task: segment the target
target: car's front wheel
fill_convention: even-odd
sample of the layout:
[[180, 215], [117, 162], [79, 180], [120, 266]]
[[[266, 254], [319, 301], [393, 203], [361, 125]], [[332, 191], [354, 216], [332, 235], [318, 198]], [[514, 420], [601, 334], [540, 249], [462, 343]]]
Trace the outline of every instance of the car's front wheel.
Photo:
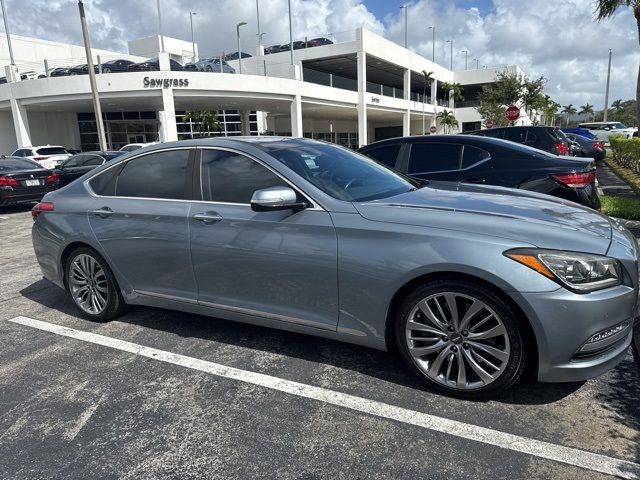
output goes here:
[[106, 262], [95, 250], [86, 247], [82, 247], [75, 250], [68, 256], [65, 269], [67, 288], [75, 304], [86, 318], [95, 321], [107, 321], [119, 316], [126, 310], [126, 306], [112, 272]]
[[487, 398], [503, 391], [513, 384], [521, 375], [525, 361], [525, 350], [517, 316], [501, 298], [482, 286], [454, 280], [440, 280], [422, 284], [406, 297], [397, 312], [395, 320], [395, 336], [401, 353], [408, 365], [436, 389], [450, 395], [472, 399]]

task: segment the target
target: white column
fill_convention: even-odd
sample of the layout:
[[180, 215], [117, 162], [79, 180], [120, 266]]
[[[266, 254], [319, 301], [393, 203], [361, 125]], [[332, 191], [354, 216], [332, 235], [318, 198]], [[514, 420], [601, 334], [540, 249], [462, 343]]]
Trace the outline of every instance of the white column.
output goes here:
[[403, 136], [410, 136], [410, 126], [411, 114], [410, 109], [407, 109], [403, 114]]
[[437, 105], [437, 81], [435, 78], [434, 80], [431, 87], [431, 102], [433, 105]]
[[[14, 98], [12, 87], [11, 88], [10, 104], [16, 139], [16, 143], [18, 147], [31, 146], [30, 130], [28, 120], [28, 115], [25, 107], [21, 104], [20, 100]], [[5, 68], [6, 79], [10, 82], [20, 81], [20, 77], [15, 66], [16, 65], [7, 65]]]
[[291, 135], [294, 137], [303, 137], [302, 109], [301, 104], [301, 99], [300, 95], [295, 95], [291, 103], [290, 109], [291, 123]]
[[404, 80], [403, 84], [404, 92], [403, 98], [406, 100], [410, 100], [411, 86], [411, 70], [405, 68], [404, 73]]
[[177, 128], [175, 118], [175, 109], [173, 93], [173, 89], [168, 88], [166, 89], [162, 89], [162, 94], [163, 108], [159, 111], [160, 131], [159, 130], [160, 141], [165, 142], [174, 141], [178, 141], [177, 132]]
[[158, 54], [159, 62], [159, 70], [162, 71], [169, 71], [170, 69], [170, 56], [168, 52], [161, 52]]
[[241, 112], [240, 110], [241, 124], [241, 132], [243, 136], [249, 136], [251, 135], [250, 128], [250, 112], [247, 110], [242, 110]]
[[358, 104], [357, 108], [358, 120], [358, 137], [359, 147], [365, 146], [368, 142], [367, 117], [366, 96], [366, 53], [362, 50], [357, 53], [357, 74], [358, 96]]

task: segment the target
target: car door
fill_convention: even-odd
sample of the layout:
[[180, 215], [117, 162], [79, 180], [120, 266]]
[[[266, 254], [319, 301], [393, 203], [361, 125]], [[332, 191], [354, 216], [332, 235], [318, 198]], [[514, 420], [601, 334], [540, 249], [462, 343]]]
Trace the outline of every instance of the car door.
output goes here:
[[338, 322], [337, 237], [329, 213], [317, 206], [298, 211], [290, 210], [258, 212], [252, 210], [250, 201], [254, 191], [275, 186], [291, 186], [282, 177], [256, 159], [235, 151], [216, 148], [202, 148], [198, 170], [201, 178], [200, 201], [193, 201], [190, 214], [191, 252], [198, 289], [198, 303], [238, 313], [261, 316], [269, 319], [335, 330]]
[[419, 142], [411, 143], [409, 154], [406, 163], [402, 170], [411, 176], [421, 179], [431, 180], [454, 181], [462, 180], [460, 170], [462, 151], [462, 145], [453, 143], [428, 141], [430, 142]]
[[189, 224], [188, 219], [193, 179], [193, 149], [183, 147], [145, 153], [105, 170], [91, 180], [89, 184], [97, 195], [88, 209], [89, 222], [96, 238], [108, 258], [110, 265], [119, 272], [138, 293], [196, 302], [197, 294], [189, 248]]

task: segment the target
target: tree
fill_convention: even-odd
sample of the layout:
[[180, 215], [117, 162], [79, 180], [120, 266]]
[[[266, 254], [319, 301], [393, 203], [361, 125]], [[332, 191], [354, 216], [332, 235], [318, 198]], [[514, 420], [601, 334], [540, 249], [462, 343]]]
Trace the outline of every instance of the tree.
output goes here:
[[623, 103], [622, 99], [618, 99], [613, 102], [612, 103], [612, 107], [616, 113], [619, 113], [623, 108]]
[[449, 133], [453, 127], [458, 127], [459, 124], [453, 113], [450, 111], [446, 110], [441, 112], [436, 115], [436, 119], [440, 121], [440, 123], [444, 128], [444, 133]]
[[462, 84], [458, 83], [452, 83], [449, 92], [449, 98], [450, 100], [452, 96], [455, 103], [455, 101], [462, 101], [464, 98], [462, 94], [463, 90]]
[[220, 124], [218, 119], [217, 112], [208, 110], [200, 110], [196, 111], [186, 111], [183, 117], [183, 121], [194, 123], [197, 131], [202, 136], [210, 132], [214, 132], [220, 130]]
[[569, 121], [569, 117], [574, 114], [578, 112], [574, 106], [573, 108], [573, 104], [569, 104], [565, 106], [563, 106], [563, 108], [562, 113], [565, 114], [567, 127], [568, 127]]
[[425, 113], [424, 108], [425, 110], [426, 94], [427, 88], [431, 88], [435, 79], [433, 71], [428, 72], [425, 70], [422, 71], [423, 79], [423, 104], [422, 127], [422, 134], [425, 135]]
[[505, 126], [509, 124], [505, 117], [505, 110], [509, 105], [521, 103], [524, 95], [524, 79], [515, 71], [507, 69], [497, 73], [495, 82], [483, 86], [482, 90], [478, 97], [478, 105], [476, 109], [485, 122], [490, 119], [497, 126]]
[[533, 110], [541, 110], [545, 105], [545, 96], [542, 94], [547, 81], [543, 75], [537, 78], [532, 80], [526, 77], [524, 79], [522, 91], [522, 99], [521, 99], [523, 106], [529, 117], [532, 117]]
[[588, 119], [594, 115], [594, 112], [593, 105], [586, 103], [586, 104], [580, 107], [579, 115], [586, 115]]
[[[595, 16], [598, 21], [602, 21], [611, 17], [620, 7], [631, 7], [635, 18], [639, 35], [639, 43], [640, 41], [640, 0], [597, 0], [596, 3]], [[640, 65], [639, 67], [636, 88], [636, 124], [640, 126]]]

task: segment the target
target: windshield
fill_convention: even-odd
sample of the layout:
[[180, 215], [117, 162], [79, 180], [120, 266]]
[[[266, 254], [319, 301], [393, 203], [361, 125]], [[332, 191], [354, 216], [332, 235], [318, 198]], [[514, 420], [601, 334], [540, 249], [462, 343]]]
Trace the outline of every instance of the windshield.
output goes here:
[[336, 199], [352, 202], [360, 202], [390, 197], [416, 189], [419, 184], [411, 182], [391, 170], [380, 165], [368, 158], [339, 146], [315, 141], [282, 140], [262, 143], [262, 149], [321, 190]]
[[28, 159], [14, 158], [5, 158], [0, 160], [0, 173], [5, 173], [15, 171], [25, 170], [44, 169], [41, 165], [35, 162]]

